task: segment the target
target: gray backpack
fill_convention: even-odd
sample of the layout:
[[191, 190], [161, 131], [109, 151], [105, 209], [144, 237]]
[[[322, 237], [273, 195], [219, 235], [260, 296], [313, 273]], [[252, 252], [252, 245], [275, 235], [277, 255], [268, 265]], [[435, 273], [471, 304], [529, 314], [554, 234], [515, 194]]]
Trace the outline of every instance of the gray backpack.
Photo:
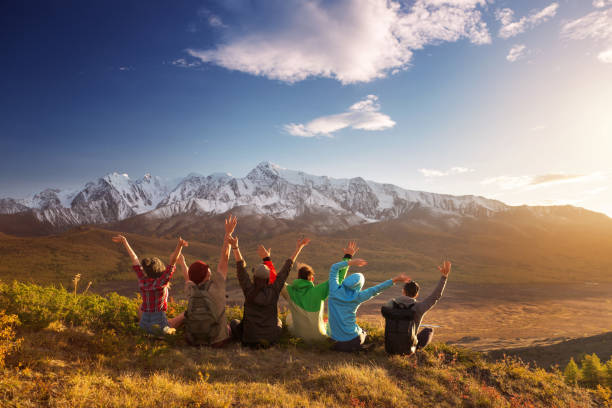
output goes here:
[[194, 288], [188, 301], [188, 305], [185, 314], [185, 336], [188, 343], [193, 346], [210, 345], [218, 333], [219, 328], [219, 324], [218, 320], [219, 314], [209, 291], [210, 286], [212, 282], [210, 280], [199, 284]]

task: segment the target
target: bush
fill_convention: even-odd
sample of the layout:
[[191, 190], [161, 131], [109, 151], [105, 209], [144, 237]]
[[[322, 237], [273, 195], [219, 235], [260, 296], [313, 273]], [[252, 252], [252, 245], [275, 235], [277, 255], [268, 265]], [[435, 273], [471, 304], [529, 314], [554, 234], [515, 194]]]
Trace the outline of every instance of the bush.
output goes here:
[[15, 339], [15, 334], [14, 327], [20, 323], [16, 315], [7, 315], [4, 311], [0, 310], [0, 368], [4, 367], [4, 364], [6, 356], [18, 348], [22, 340], [20, 339]]
[[571, 358], [570, 361], [566, 367], [564, 371], [564, 375], [566, 383], [572, 385], [576, 385], [580, 377], [580, 371], [578, 367], [573, 358]]
[[565, 379], [568, 384], [579, 384], [585, 387], [593, 389], [599, 389], [603, 390], [608, 389], [612, 389], [612, 357], [606, 364], [602, 364], [598, 356], [594, 353], [591, 355], [585, 355], [580, 363], [580, 370], [573, 358], [569, 362], [564, 371], [564, 375]]
[[591, 388], [596, 388], [596, 386], [604, 382], [604, 371], [599, 358], [594, 352], [592, 355], [586, 355], [581, 363], [581, 378], [580, 382], [585, 386]]
[[5, 304], [8, 312], [17, 315], [25, 328], [40, 329], [47, 327], [51, 322], [60, 321], [66, 325], [83, 326], [93, 329], [112, 329], [124, 332], [137, 331], [137, 308], [139, 304], [139, 299], [131, 299], [112, 293], [104, 297], [93, 294], [73, 294], [62, 287], [48, 286], [44, 287], [33, 284], [15, 282], [11, 284], [0, 283], [0, 303]]

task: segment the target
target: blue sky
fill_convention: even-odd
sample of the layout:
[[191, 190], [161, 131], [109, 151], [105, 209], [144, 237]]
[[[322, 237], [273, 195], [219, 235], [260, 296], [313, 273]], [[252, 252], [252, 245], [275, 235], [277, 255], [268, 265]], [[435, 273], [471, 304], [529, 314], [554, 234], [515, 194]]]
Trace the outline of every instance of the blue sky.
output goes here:
[[135, 179], [147, 172], [171, 178], [197, 172], [205, 174], [222, 171], [241, 176], [265, 159], [289, 168], [336, 177], [361, 177], [414, 189], [456, 194], [480, 194], [514, 204], [573, 204], [612, 214], [611, 166], [609, 157], [612, 147], [612, 0], [546, 1], [420, 0], [406, 2], [379, 0], [305, 1], [225, 1], [142, 2], [6, 1], [0, 5], [3, 62], [0, 66], [0, 151], [0, 196], [20, 197], [50, 186], [63, 188], [76, 185], [112, 171], [126, 172]]

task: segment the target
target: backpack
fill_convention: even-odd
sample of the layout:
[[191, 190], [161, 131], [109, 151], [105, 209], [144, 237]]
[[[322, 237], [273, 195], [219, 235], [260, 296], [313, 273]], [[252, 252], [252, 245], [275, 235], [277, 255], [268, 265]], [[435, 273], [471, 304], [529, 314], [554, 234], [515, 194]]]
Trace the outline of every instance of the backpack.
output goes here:
[[185, 314], [185, 336], [188, 343], [193, 346], [210, 345], [214, 339], [218, 332], [219, 327], [218, 316], [218, 311], [210, 294], [209, 289], [211, 282], [210, 280], [196, 286], [192, 291]]
[[389, 354], [411, 354], [415, 352], [418, 341], [416, 334], [417, 329], [415, 319], [414, 303], [408, 306], [393, 299], [392, 300], [393, 304], [392, 307], [383, 306], [380, 311], [385, 319], [385, 351]]

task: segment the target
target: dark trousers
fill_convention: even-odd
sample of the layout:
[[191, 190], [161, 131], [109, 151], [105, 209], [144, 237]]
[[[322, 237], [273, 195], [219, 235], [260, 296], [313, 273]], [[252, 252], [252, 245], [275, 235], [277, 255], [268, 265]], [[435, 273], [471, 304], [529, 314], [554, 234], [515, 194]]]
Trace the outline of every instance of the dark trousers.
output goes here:
[[243, 329], [243, 325], [241, 321], [236, 319], [234, 319], [230, 321], [230, 325], [231, 337], [235, 340], [241, 341], [242, 339]]
[[231, 338], [241, 342], [243, 346], [247, 346], [253, 348], [267, 348], [275, 344], [277, 342], [263, 342], [265, 341], [259, 342], [250, 343], [242, 341], [244, 328], [243, 322], [236, 319], [234, 319], [230, 322]]
[[417, 349], [421, 349], [425, 347], [432, 341], [433, 337], [433, 332], [434, 332], [433, 328], [425, 328], [419, 332], [417, 336], [418, 341], [417, 348]]
[[332, 347], [332, 349], [336, 351], [347, 352], [352, 352], [361, 350], [366, 338], [366, 333], [362, 332], [361, 334], [352, 339], [348, 341], [336, 341]]

